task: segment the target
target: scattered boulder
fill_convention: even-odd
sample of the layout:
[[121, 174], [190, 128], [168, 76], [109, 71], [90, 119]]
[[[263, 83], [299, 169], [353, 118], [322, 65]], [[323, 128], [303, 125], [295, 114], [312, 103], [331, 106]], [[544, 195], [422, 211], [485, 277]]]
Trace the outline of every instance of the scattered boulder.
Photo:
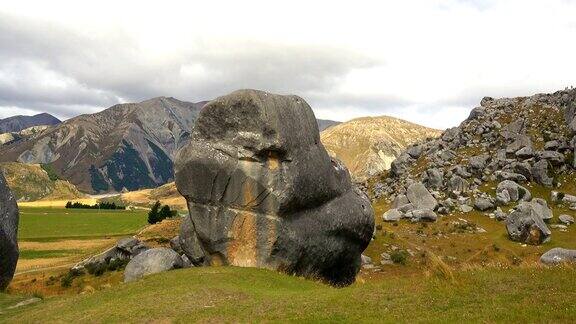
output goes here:
[[422, 155], [423, 151], [423, 147], [420, 145], [416, 145], [409, 147], [406, 151], [407, 154], [414, 159], [417, 159]]
[[391, 208], [398, 208], [405, 205], [410, 203], [410, 202], [406, 196], [407, 195], [400, 194], [395, 197], [392, 203]]
[[495, 172], [496, 177], [499, 181], [503, 181], [508, 180], [516, 182], [525, 182], [528, 180], [527, 179], [524, 175], [516, 173], [509, 172], [503, 171], [499, 171]]
[[19, 212], [15, 197], [9, 188], [2, 172], [0, 170], [0, 291], [5, 290], [12, 279], [15, 271], [19, 256], [17, 237], [19, 217]]
[[541, 160], [534, 164], [531, 170], [532, 175], [534, 179], [537, 183], [547, 187], [552, 187], [553, 185], [553, 178], [549, 176], [549, 163], [545, 160]]
[[497, 195], [497, 200], [501, 202], [509, 198], [508, 202], [515, 202], [521, 200], [526, 201], [530, 201], [532, 196], [528, 190], [522, 186], [513, 181], [509, 180], [504, 180], [498, 184], [496, 191]]
[[130, 282], [141, 278], [144, 276], [184, 267], [183, 261], [180, 255], [171, 249], [165, 248], [155, 248], [142, 252], [131, 260], [126, 267], [124, 274], [124, 282]]
[[494, 216], [496, 220], [501, 221], [506, 220], [508, 215], [505, 213], [499, 208], [498, 207], [494, 213]]
[[570, 225], [574, 223], [575, 221], [573, 216], [563, 214], [559, 216], [559, 221], [564, 224], [566, 225]]
[[435, 210], [438, 205], [437, 201], [430, 193], [422, 183], [416, 182], [409, 186], [407, 190], [407, 196], [410, 202], [414, 205], [416, 209], [422, 209]]
[[520, 242], [532, 245], [539, 245], [549, 240], [551, 233], [550, 229], [546, 225], [539, 215], [537, 215], [533, 208], [524, 208], [520, 209], [516, 209], [506, 218], [506, 226], [509, 237], [512, 241]]
[[539, 153], [538, 151], [538, 156], [540, 159], [548, 161], [553, 166], [559, 166], [565, 163], [565, 158], [563, 154], [555, 151], [540, 151]]
[[576, 263], [576, 250], [572, 250], [561, 248], [553, 248], [542, 255], [539, 262], [550, 265], [555, 265], [565, 263]]
[[390, 171], [391, 175], [398, 177], [406, 173], [407, 170], [412, 160], [412, 159], [409, 154], [405, 153], [406, 154], [402, 154], [395, 159], [391, 164]]
[[[185, 254], [194, 262], [194, 258], [203, 255], [204, 263], [212, 265], [224, 264], [238, 266], [272, 268], [293, 274], [321, 278], [335, 285], [347, 285], [353, 282], [361, 265], [361, 254], [371, 241], [374, 230], [374, 214], [369, 200], [366, 195], [351, 183], [349, 172], [342, 163], [330, 157], [321, 143], [317, 124], [311, 108], [302, 98], [295, 96], [284, 96], [253, 90], [240, 90], [212, 101], [205, 105], [196, 121], [189, 141], [177, 154], [175, 161], [175, 176], [177, 189], [187, 200], [190, 219], [180, 231], [181, 242], [190, 237], [190, 244], [181, 244], [184, 251], [192, 249], [197, 252]], [[392, 168], [398, 172], [402, 157], [394, 162]], [[412, 159], [405, 153], [406, 160]]]
[[468, 213], [472, 211], [473, 209], [473, 207], [465, 204], [461, 205], [460, 206], [460, 211], [464, 213]]
[[534, 150], [530, 147], [523, 147], [523, 148], [515, 152], [515, 156], [519, 157], [517, 158], [525, 159], [532, 158], [534, 155]]
[[390, 209], [383, 214], [383, 220], [387, 222], [392, 222], [399, 221], [402, 217], [402, 213], [400, 212], [396, 209]]
[[547, 202], [543, 199], [539, 198], [535, 198], [528, 202], [522, 202], [515, 208], [518, 210], [523, 210], [531, 208], [542, 220], [547, 221], [552, 220], [553, 216], [552, 210], [548, 207]]
[[469, 159], [469, 168], [476, 173], [481, 173], [484, 169], [486, 166], [488, 160], [489, 160], [490, 156], [486, 154], [475, 156], [474, 156]]
[[432, 222], [437, 220], [437, 215], [432, 210], [428, 209], [417, 209], [419, 210], [414, 210], [406, 214], [406, 217], [409, 218], [413, 222], [428, 221]]
[[458, 194], [467, 193], [469, 189], [469, 184], [467, 180], [458, 175], [454, 175], [449, 179], [447, 187], [449, 191]]
[[474, 206], [477, 210], [482, 211], [486, 211], [494, 208], [495, 206], [494, 201], [493, 203], [492, 199], [483, 197], [480, 197], [475, 200], [475, 202]]
[[432, 189], [438, 189], [442, 187], [443, 185], [443, 181], [444, 175], [442, 171], [437, 168], [429, 168], [425, 173], [423, 177], [423, 183], [427, 188]]

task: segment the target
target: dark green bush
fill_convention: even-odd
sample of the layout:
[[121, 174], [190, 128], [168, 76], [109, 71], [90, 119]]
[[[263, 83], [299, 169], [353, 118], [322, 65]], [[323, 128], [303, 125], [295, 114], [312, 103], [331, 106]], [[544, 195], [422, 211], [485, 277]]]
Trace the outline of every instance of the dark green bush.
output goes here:
[[156, 200], [156, 202], [152, 207], [148, 215], [148, 223], [150, 224], [154, 224], [160, 222], [165, 219], [168, 218], [174, 217], [177, 215], [177, 211], [172, 211], [168, 205], [161, 206], [160, 202]]
[[407, 264], [407, 260], [409, 255], [407, 251], [398, 249], [392, 252], [390, 255], [392, 261], [397, 264], [405, 265]]

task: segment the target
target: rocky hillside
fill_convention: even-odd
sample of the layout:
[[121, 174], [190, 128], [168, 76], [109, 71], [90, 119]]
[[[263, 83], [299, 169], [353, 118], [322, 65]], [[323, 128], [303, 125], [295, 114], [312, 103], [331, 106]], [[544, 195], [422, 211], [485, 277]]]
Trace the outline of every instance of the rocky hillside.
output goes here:
[[38, 126], [33, 126], [17, 132], [13, 132], [5, 133], [0, 134], [0, 146], [5, 145], [11, 145], [21, 141], [29, 140], [35, 137], [40, 135], [45, 130], [50, 128], [52, 126], [44, 125]]
[[13, 162], [7, 163], [0, 163], [0, 169], [4, 174], [7, 181], [8, 185], [16, 197], [18, 201], [55, 200], [61, 200], [81, 198], [85, 196], [73, 185], [66, 181], [58, 179], [55, 176], [50, 170], [37, 164], [26, 164]]
[[90, 193], [140, 189], [155, 187], [173, 180], [173, 164], [172, 159], [175, 152], [186, 140], [198, 112], [206, 102], [194, 103], [185, 102], [172, 98], [160, 97], [137, 103], [119, 104], [95, 114], [78, 116], [47, 130], [30, 140], [20, 142], [0, 148], [0, 161], [15, 161], [27, 163], [49, 164], [58, 176], [68, 180], [81, 190]]
[[479, 212], [497, 220], [504, 221], [510, 240], [531, 244], [540, 244], [551, 239], [552, 229], [566, 231], [568, 225], [573, 224], [576, 207], [576, 180], [574, 152], [576, 148], [576, 90], [566, 90], [550, 94], [541, 94], [528, 97], [498, 99], [484, 98], [481, 103], [459, 127], [446, 130], [440, 138], [429, 140], [422, 144], [411, 146], [392, 163], [390, 171], [368, 180], [371, 194], [377, 202], [391, 202], [389, 210], [382, 216], [384, 221], [398, 221], [404, 218], [414, 222], [426, 220], [435, 221], [439, 215], [464, 215], [471, 212]]
[[321, 140], [329, 153], [342, 161], [348, 167], [354, 178], [362, 180], [389, 169], [392, 162], [404, 150], [411, 144], [422, 142], [428, 138], [439, 137], [441, 131], [425, 127], [392, 117], [384, 116], [380, 117], [370, 117], [360, 118], [336, 125], [325, 130], [321, 134]]
[[0, 134], [5, 133], [17, 133], [23, 130], [34, 126], [38, 126], [45, 125], [50, 126], [59, 124], [61, 121], [55, 117], [49, 114], [45, 113], [41, 113], [33, 116], [15, 116], [3, 119], [0, 119]]

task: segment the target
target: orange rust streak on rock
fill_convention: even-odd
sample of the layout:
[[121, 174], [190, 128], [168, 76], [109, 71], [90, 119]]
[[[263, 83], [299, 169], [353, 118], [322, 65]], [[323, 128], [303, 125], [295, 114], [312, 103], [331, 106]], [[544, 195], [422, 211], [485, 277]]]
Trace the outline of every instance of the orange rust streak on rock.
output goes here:
[[277, 155], [273, 152], [269, 152], [268, 155], [268, 168], [271, 170], [277, 170], [279, 167], [279, 159]]
[[[236, 216], [233, 222], [231, 233], [232, 239], [227, 248], [227, 253], [230, 265], [246, 267], [254, 267], [258, 265], [257, 236], [257, 215], [248, 211], [241, 211]], [[243, 192], [243, 200], [244, 204], [249, 203], [255, 199], [252, 186], [251, 181], [247, 181], [244, 185]]]

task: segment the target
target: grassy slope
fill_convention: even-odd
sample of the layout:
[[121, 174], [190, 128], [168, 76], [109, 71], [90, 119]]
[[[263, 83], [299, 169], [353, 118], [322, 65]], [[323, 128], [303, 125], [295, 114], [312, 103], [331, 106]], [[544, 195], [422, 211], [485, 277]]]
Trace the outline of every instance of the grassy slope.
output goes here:
[[53, 200], [60, 199], [72, 199], [84, 197], [84, 194], [80, 193], [75, 186], [66, 181], [60, 180], [52, 181], [47, 173], [40, 165], [34, 164], [26, 164], [14, 162], [7, 162], [5, 163], [0, 163], [0, 169], [4, 172], [9, 186], [19, 201], [33, 201], [43, 199]]
[[[179, 270], [152, 276], [133, 284], [123, 284], [113, 289], [106, 289], [90, 294], [49, 298], [37, 305], [6, 312], [4, 319], [9, 322], [131, 322], [166, 321], [186, 322], [197, 321], [234, 322], [277, 321], [357, 321], [361, 322], [464, 321], [498, 321], [521, 322], [556, 321], [571, 322], [576, 314], [573, 272], [563, 268], [545, 269], [519, 269], [500, 271], [488, 269], [460, 273], [453, 282], [435, 278], [415, 278], [408, 276], [385, 280], [359, 282], [350, 287], [338, 289], [318, 283], [265, 270], [227, 267]], [[4, 298], [12, 298], [0, 295], [0, 306]]]
[[19, 240], [38, 240], [72, 238], [89, 238], [103, 236], [116, 236], [134, 234], [146, 224], [147, 216], [147, 211], [125, 211], [95, 210], [73, 209], [69, 210], [61, 208], [38, 208], [20, 207], [20, 219]]

